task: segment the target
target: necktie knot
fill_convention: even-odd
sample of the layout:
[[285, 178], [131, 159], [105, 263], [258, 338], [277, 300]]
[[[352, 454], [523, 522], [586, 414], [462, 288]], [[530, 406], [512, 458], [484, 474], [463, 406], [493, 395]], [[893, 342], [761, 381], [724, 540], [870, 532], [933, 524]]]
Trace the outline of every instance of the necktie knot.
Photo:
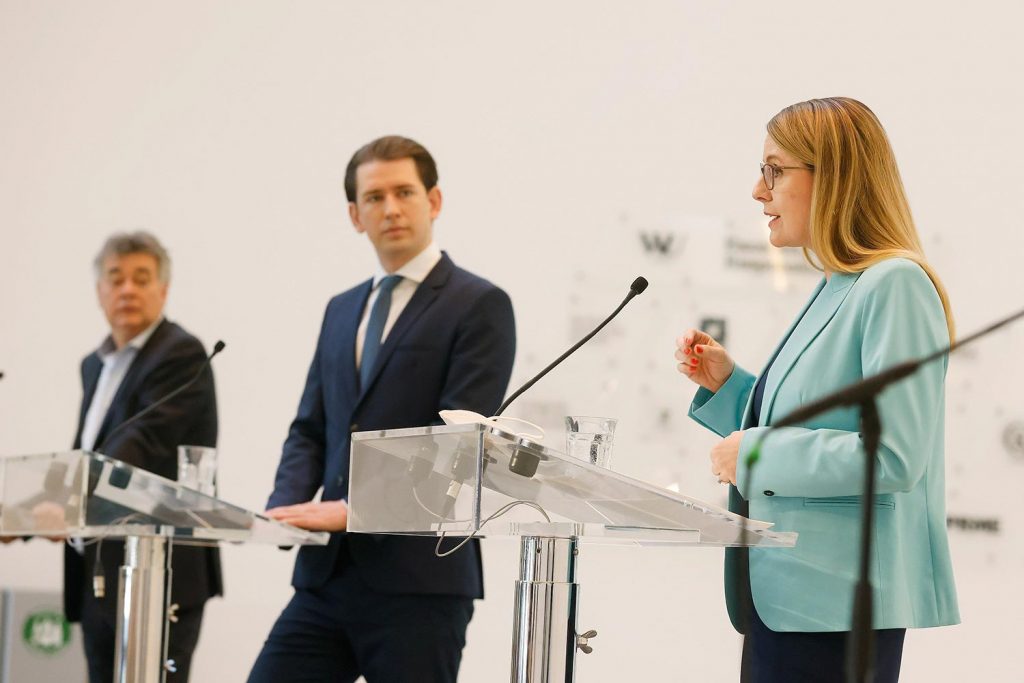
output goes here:
[[402, 276], [393, 274], [392, 275], [388, 275], [382, 278], [378, 285], [379, 295], [385, 292], [391, 292], [403, 278]]
[[403, 278], [399, 275], [392, 274], [382, 278], [378, 285], [377, 297], [371, 309], [366, 329], [361, 361], [359, 370], [361, 387], [365, 388], [371, 377], [382, 343], [384, 328], [389, 315], [391, 305], [392, 291]]

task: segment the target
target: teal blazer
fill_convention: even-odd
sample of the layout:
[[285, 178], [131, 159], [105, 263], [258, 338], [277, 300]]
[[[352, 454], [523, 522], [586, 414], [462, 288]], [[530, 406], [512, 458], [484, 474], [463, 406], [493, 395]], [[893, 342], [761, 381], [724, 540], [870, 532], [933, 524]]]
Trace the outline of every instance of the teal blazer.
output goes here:
[[[824, 413], [802, 425], [773, 431], [763, 444], [759, 461], [748, 469], [745, 460], [774, 419], [839, 388], [903, 361], [942, 348], [949, 340], [942, 304], [925, 271], [907, 259], [889, 259], [858, 274], [835, 274], [822, 281], [780, 345], [769, 370], [758, 424], [752, 424], [751, 403], [757, 378], [738, 367], [715, 394], [701, 387], [691, 404], [689, 416], [721, 436], [743, 429], [737, 469], [738, 488], [731, 487], [730, 508], [738, 512], [741, 493], [749, 502], [749, 517], [775, 523], [775, 530], [799, 533], [795, 549], [751, 549], [749, 555], [750, 588], [757, 611], [766, 626], [776, 631], [839, 631], [850, 630], [853, 594], [858, 572], [861, 494], [863, 486], [864, 457], [859, 429], [859, 408], [843, 408]], [[886, 389], [877, 400], [883, 431], [878, 455], [874, 542], [870, 576], [874, 591], [874, 627], [879, 629], [949, 625], [960, 622], [946, 530], [944, 474], [944, 384], [946, 361], [929, 363], [911, 377]], [[729, 579], [725, 586], [730, 617], [739, 631], [740, 602]]]

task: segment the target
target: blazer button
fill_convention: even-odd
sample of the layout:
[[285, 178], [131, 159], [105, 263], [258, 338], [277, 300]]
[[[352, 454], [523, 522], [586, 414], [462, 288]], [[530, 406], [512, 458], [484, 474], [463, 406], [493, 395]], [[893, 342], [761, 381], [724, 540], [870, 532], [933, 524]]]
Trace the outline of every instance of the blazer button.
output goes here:
[[770, 497], [775, 495], [774, 491], [770, 490], [765, 490], [763, 493], [765, 496]]
[[356, 423], [351, 423], [349, 429], [351, 434], [352, 433], [359, 431], [359, 425]]
[[336, 485], [340, 487], [344, 484], [345, 479], [343, 475], [338, 475], [336, 479]]

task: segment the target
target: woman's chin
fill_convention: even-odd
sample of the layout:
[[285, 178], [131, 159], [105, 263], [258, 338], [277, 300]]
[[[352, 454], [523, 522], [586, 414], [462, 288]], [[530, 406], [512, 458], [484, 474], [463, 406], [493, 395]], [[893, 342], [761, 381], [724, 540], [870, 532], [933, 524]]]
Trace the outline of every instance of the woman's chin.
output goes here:
[[773, 230], [769, 236], [769, 241], [772, 246], [778, 248], [797, 248], [805, 246], [798, 241], [791, 239], [784, 233], [778, 230]]

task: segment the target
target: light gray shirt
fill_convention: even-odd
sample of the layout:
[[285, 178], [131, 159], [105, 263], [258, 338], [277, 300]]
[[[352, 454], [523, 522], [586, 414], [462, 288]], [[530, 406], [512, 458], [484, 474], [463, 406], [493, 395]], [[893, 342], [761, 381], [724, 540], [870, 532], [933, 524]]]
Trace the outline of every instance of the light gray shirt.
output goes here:
[[138, 352], [145, 344], [163, 319], [162, 315], [154, 324], [130, 340], [120, 349], [116, 349], [112, 338], [108, 336], [96, 351], [103, 365], [92, 400], [85, 417], [81, 438], [81, 449], [92, 450], [96, 445], [96, 439], [113, 399]]

